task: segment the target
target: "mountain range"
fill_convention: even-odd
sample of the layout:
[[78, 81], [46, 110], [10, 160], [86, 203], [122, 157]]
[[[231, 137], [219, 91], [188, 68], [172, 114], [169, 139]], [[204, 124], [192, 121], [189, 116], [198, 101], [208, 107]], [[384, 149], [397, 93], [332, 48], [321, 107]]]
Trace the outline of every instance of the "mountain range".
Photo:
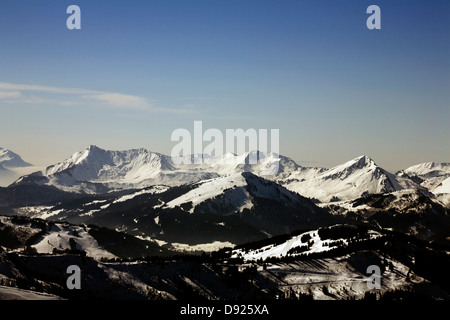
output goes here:
[[[146, 239], [153, 239], [165, 244], [198, 245], [214, 243], [219, 245], [238, 244], [301, 229], [308, 229], [345, 221], [362, 221], [378, 226], [395, 227], [424, 239], [446, 241], [447, 233], [443, 225], [448, 225], [448, 209], [450, 165], [433, 163], [417, 165], [393, 174], [380, 167], [369, 157], [361, 156], [332, 168], [302, 167], [288, 157], [254, 151], [241, 155], [227, 154], [221, 157], [209, 157], [205, 155], [191, 155], [189, 159], [202, 158], [202, 164], [174, 164], [169, 156], [142, 149], [111, 151], [91, 146], [61, 162], [34, 173], [23, 176], [6, 188], [0, 189], [0, 211], [5, 214], [17, 214], [60, 221], [93, 224], [125, 232]], [[258, 157], [258, 164], [250, 164], [251, 157]], [[272, 170], [275, 163], [278, 169], [275, 175]], [[406, 217], [405, 212], [413, 213]]]
[[[239, 156], [228, 154], [218, 157], [209, 157], [205, 155], [197, 155], [187, 156], [195, 162], [194, 157], [201, 157], [204, 164], [174, 164], [169, 156], [149, 151], [145, 149], [138, 149], [122, 151], [114, 151], [104, 150], [95, 146], [91, 146], [85, 150], [76, 153], [62, 162], [48, 167], [44, 170], [20, 178], [15, 184], [32, 184], [53, 186], [61, 190], [69, 192], [93, 194], [129, 189], [134, 189], [157, 185], [164, 185], [175, 186], [240, 172], [252, 172], [259, 175], [267, 175], [267, 171], [271, 170], [273, 163], [277, 162], [281, 172], [294, 170], [299, 167], [295, 162], [288, 158], [270, 154], [266, 155], [259, 152], [252, 152]], [[255, 165], [248, 164], [250, 158], [259, 155], [260, 161]]]
[[[37, 172], [21, 177], [12, 186], [25, 185], [51, 186], [61, 191], [83, 194], [102, 194], [115, 191], [143, 188], [156, 185], [177, 186], [244, 172], [250, 172], [276, 182], [289, 190], [323, 203], [355, 199], [370, 194], [379, 194], [408, 189], [415, 189], [435, 195], [448, 194], [448, 178], [450, 178], [450, 163], [427, 163], [416, 165], [393, 174], [380, 167], [368, 156], [361, 156], [329, 169], [314, 167], [302, 167], [289, 158], [279, 155], [254, 151], [240, 155], [228, 154], [218, 157], [210, 157], [206, 155], [190, 155], [191, 160], [198, 156], [203, 159], [202, 164], [174, 164], [169, 156], [142, 149], [119, 151], [104, 150], [95, 146], [91, 146], [85, 150], [76, 153], [64, 161]], [[269, 174], [275, 162], [279, 170], [274, 174]], [[250, 164], [251, 157], [258, 157], [258, 164]], [[440, 198], [445, 203], [445, 198]]]
[[[393, 173], [386, 171], [367, 156], [361, 156], [331, 168], [305, 167], [284, 156], [253, 151], [242, 155], [227, 154], [222, 157], [199, 155], [186, 156], [190, 163], [202, 159], [201, 164], [175, 165], [168, 156], [143, 149], [112, 151], [91, 146], [61, 162], [21, 177], [7, 187], [0, 189], [0, 297], [45, 299], [76, 298], [180, 299], [185, 298], [229, 299], [237, 297], [274, 299], [281, 297], [292, 299], [363, 299], [372, 295], [366, 284], [367, 268], [373, 264], [381, 267], [383, 285], [378, 294], [409, 297], [413, 294], [435, 299], [449, 299], [450, 279], [446, 276], [449, 265], [450, 225], [449, 187], [450, 165], [445, 163], [424, 163]], [[65, 289], [65, 267], [73, 264], [82, 265], [83, 289], [80, 293]], [[261, 160], [256, 164], [249, 164], [256, 157]]]

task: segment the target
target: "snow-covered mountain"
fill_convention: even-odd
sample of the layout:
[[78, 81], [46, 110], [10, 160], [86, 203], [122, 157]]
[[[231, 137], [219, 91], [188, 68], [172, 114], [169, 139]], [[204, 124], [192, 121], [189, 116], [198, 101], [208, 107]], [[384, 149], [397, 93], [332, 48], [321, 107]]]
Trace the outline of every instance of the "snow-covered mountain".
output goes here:
[[12, 168], [23, 167], [32, 166], [32, 165], [26, 162], [17, 154], [7, 149], [0, 147], [0, 166], [2, 166], [8, 168]]
[[427, 177], [435, 177], [450, 174], [450, 163], [449, 163], [426, 162], [428, 163], [423, 163], [409, 167], [409, 168], [402, 170], [404, 172], [412, 176]]
[[219, 214], [230, 214], [243, 211], [245, 209], [252, 209], [254, 205], [252, 199], [257, 197], [275, 201], [286, 206], [298, 206], [306, 202], [303, 198], [287, 190], [283, 187], [271, 181], [263, 179], [249, 172], [237, 173], [227, 176], [206, 180], [199, 182], [195, 188], [167, 203], [166, 206], [171, 208], [189, 203], [191, 207], [188, 212], [193, 213], [198, 206], [213, 199], [220, 199], [222, 204], [219, 208], [215, 205], [204, 208], [201, 211], [212, 212], [220, 211]]
[[400, 183], [394, 175], [377, 166], [373, 160], [366, 156], [361, 156], [342, 164], [327, 170], [311, 169], [305, 172], [306, 178], [295, 178], [293, 179], [288, 177], [283, 184], [288, 189], [307, 197], [314, 198], [322, 202], [328, 202], [344, 200], [355, 199], [365, 195], [390, 192], [403, 189]]
[[27, 174], [37, 170], [32, 165], [24, 161], [19, 155], [15, 153], [10, 150], [0, 147], [0, 186], [7, 186], [9, 185], [25, 174]]
[[[142, 149], [119, 151], [103, 150], [93, 145], [85, 150], [76, 153], [64, 161], [48, 167], [44, 170], [22, 177], [16, 181], [14, 185], [41, 185], [52, 186], [67, 192], [98, 194], [119, 190], [138, 189], [156, 185], [177, 186], [244, 172], [250, 172], [274, 181], [299, 194], [325, 202], [358, 198], [362, 195], [395, 191], [415, 184], [412, 180], [395, 176], [380, 168], [368, 156], [362, 156], [330, 169], [302, 167], [289, 158], [272, 153], [266, 154], [255, 151], [240, 155], [228, 154], [216, 157], [201, 155], [186, 156], [185, 164], [174, 164], [169, 156]], [[195, 164], [200, 157], [201, 163]]]
[[[172, 161], [171, 157], [143, 149], [137, 149], [122, 151], [114, 151], [104, 150], [95, 146], [91, 146], [85, 150], [75, 153], [69, 158], [62, 162], [48, 167], [44, 170], [21, 178], [14, 185], [25, 184], [32, 184], [53, 186], [63, 191], [79, 193], [103, 193], [115, 190], [134, 189], [142, 188], [154, 185], [166, 185], [173, 186], [200, 181], [234, 173], [250, 171], [264, 176], [280, 172], [284, 172], [297, 169], [299, 166], [291, 159], [273, 154], [265, 154], [258, 152], [252, 152], [241, 155], [227, 154], [220, 157], [210, 157], [202, 155], [190, 156], [192, 164], [181, 164], [175, 165]], [[193, 157], [201, 157], [203, 163], [195, 165]], [[258, 157], [259, 161], [255, 164], [251, 164], [250, 159]]]
[[449, 186], [450, 170], [450, 163], [444, 163], [428, 162], [412, 166], [396, 173], [398, 177], [407, 178], [414, 181], [422, 187], [435, 195], [439, 200], [445, 204], [450, 204], [450, 190]]
[[250, 151], [241, 155], [237, 155], [230, 153], [225, 154], [221, 156], [211, 157], [208, 155], [203, 155], [203, 162], [202, 169], [211, 170], [221, 175], [227, 175], [232, 173], [249, 172], [262, 176], [270, 178], [294, 171], [301, 167], [289, 158], [272, 152], [266, 153], [258, 151]]
[[[130, 189], [144, 187], [146, 183], [150, 185], [165, 182], [170, 182], [170, 179], [165, 180], [164, 172], [171, 172], [173, 168], [170, 163], [168, 157], [166, 156], [143, 149], [138, 149], [123, 151], [109, 151], [101, 149], [95, 146], [91, 146], [85, 150], [75, 153], [69, 158], [60, 163], [48, 167], [44, 170], [21, 178], [14, 184], [32, 184], [53, 186], [63, 191], [79, 193], [102, 193], [117, 189]], [[180, 181], [186, 181], [190, 179], [185, 174], [180, 174]], [[193, 180], [204, 177], [202, 172], [192, 178]]]
[[[186, 156], [182, 164], [174, 164], [169, 156], [142, 149], [119, 151], [104, 150], [95, 146], [91, 146], [85, 150], [76, 153], [62, 162], [48, 167], [42, 171], [21, 177], [11, 187], [12, 195], [6, 192], [3, 198], [21, 200], [25, 195], [27, 200], [32, 199], [29, 192], [41, 195], [42, 202], [59, 199], [65, 195], [60, 192], [68, 192], [72, 194], [104, 194], [114, 191], [135, 190], [155, 186], [178, 186], [200, 182], [206, 182], [199, 185], [201, 198], [192, 193], [187, 194], [176, 201], [183, 201], [189, 198], [196, 204], [207, 195], [224, 188], [233, 189], [234, 197], [240, 197], [243, 202], [246, 196], [240, 193], [240, 184], [230, 184], [235, 174], [243, 184], [241, 173], [249, 172], [275, 182], [289, 190], [319, 202], [325, 203], [352, 200], [372, 194], [381, 194], [407, 189], [419, 189], [422, 193], [433, 192], [450, 174], [450, 165], [430, 163], [411, 167], [394, 175], [381, 168], [369, 157], [361, 156], [342, 164], [329, 169], [324, 168], [302, 167], [289, 158], [273, 153], [266, 154], [255, 151], [240, 155], [228, 154], [216, 157], [205, 155], [194, 155]], [[441, 200], [444, 204], [448, 202], [448, 194], [443, 187], [432, 197]], [[35, 189], [41, 186], [51, 188], [44, 191]], [[46, 200], [45, 191], [51, 195]], [[240, 203], [239, 207], [245, 207], [245, 203]], [[25, 205], [36, 203], [34, 200]], [[256, 163], [250, 161], [257, 159]]]

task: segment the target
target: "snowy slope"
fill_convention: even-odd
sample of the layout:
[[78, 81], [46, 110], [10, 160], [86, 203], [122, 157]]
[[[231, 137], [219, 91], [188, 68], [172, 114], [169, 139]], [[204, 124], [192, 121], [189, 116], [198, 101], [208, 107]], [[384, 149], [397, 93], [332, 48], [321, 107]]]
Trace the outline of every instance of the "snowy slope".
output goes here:
[[291, 181], [287, 180], [284, 186], [290, 190], [294, 191], [304, 196], [317, 199], [323, 202], [346, 200], [358, 198], [365, 194], [372, 194], [390, 192], [403, 189], [396, 177], [376, 165], [374, 161], [366, 156], [362, 156], [337, 166], [325, 171], [315, 170], [318, 174], [310, 179], [295, 180]]
[[39, 292], [17, 288], [12, 287], [0, 286], [0, 300], [31, 300], [35, 301], [46, 300], [63, 300], [59, 297], [58, 296]]
[[97, 241], [88, 233], [89, 229], [87, 228], [71, 226], [65, 226], [62, 224], [54, 224], [47, 233], [32, 246], [36, 249], [38, 253], [45, 253], [49, 254], [53, 252], [53, 249], [62, 250], [71, 249], [70, 240], [71, 238], [76, 244], [76, 249], [85, 251], [88, 256], [98, 259], [103, 258], [116, 258], [116, 256], [98, 245]]
[[249, 193], [246, 190], [247, 183], [242, 174], [231, 174], [233, 175], [203, 181], [199, 183], [198, 187], [175, 199], [167, 203], [166, 207], [171, 208], [182, 205], [182, 204], [192, 202], [192, 207], [190, 210], [191, 214], [198, 204], [218, 196], [229, 190], [231, 191], [227, 199], [232, 207], [241, 212], [245, 208], [251, 208], [252, 206]]
[[192, 203], [192, 207], [188, 212], [193, 213], [197, 205], [214, 199], [221, 196], [221, 208], [225, 210], [229, 209], [229, 212], [222, 212], [222, 214], [229, 214], [237, 212], [241, 212], [245, 209], [252, 209], [254, 205], [253, 198], [256, 197], [281, 202], [286, 206], [293, 206], [302, 204], [304, 200], [296, 194], [290, 192], [276, 183], [261, 178], [249, 172], [231, 174], [231, 175], [208, 180], [200, 182], [197, 187], [167, 203], [165, 207], [172, 208], [188, 203]]
[[5, 237], [5, 232], [10, 240], [14, 238], [19, 239], [15, 241], [18, 251], [24, 248], [26, 243], [30, 242], [32, 238], [41, 235], [31, 246], [35, 248], [38, 253], [52, 253], [54, 249], [62, 250], [71, 249], [70, 241], [75, 241], [76, 249], [85, 251], [88, 256], [95, 258], [115, 258], [116, 256], [99, 246], [97, 242], [89, 233], [89, 228], [64, 224], [51, 224], [42, 221], [29, 219], [23, 219], [12, 217], [4, 217], [0, 216], [0, 232], [1, 236]]
[[446, 179], [441, 183], [441, 184], [436, 187], [433, 191], [435, 194], [439, 194], [450, 193], [450, 177]]
[[41, 254], [50, 254], [73, 253], [78, 254], [81, 250], [89, 257], [99, 260], [103, 258], [110, 259], [115, 258], [152, 256], [159, 255], [170, 255], [171, 251], [162, 247], [150, 238], [145, 240], [139, 239], [131, 235], [105, 228], [92, 225], [86, 226], [85, 224], [77, 225], [64, 222], [64, 223], [48, 221], [26, 217], [14, 216], [0, 216], [0, 254], [3, 250], [35, 255], [34, 250]]
[[265, 153], [258, 151], [253, 151], [249, 152], [246, 152], [240, 155], [229, 153], [219, 156], [212, 157], [208, 155], [204, 155], [188, 156], [193, 164], [196, 159], [202, 157], [202, 164], [196, 165], [188, 165], [176, 166], [178, 170], [186, 169], [191, 170], [197, 168], [214, 172], [222, 176], [234, 173], [249, 172], [262, 176], [275, 176], [287, 172], [291, 172], [301, 167], [291, 159], [287, 157], [271, 152]]
[[[414, 180], [418, 183], [423, 187], [434, 193], [434, 190], [446, 179], [450, 176], [450, 163], [443, 163], [429, 162], [416, 165], [408, 168], [397, 173], [397, 176], [406, 176]], [[446, 193], [442, 191], [438, 193]]]
[[300, 167], [295, 170], [284, 173], [277, 177], [277, 182], [284, 184], [284, 185], [293, 183], [298, 182], [302, 182], [306, 180], [310, 180], [315, 178], [321, 174], [327, 171], [327, 169], [326, 168], [316, 167]]
[[[89, 203], [83, 204], [83, 207], [88, 207], [92, 205], [99, 204], [103, 204], [99, 208], [90, 210], [81, 214], [80, 213], [80, 217], [85, 216], [91, 216], [96, 213], [106, 209], [111, 205], [119, 203], [126, 202], [142, 195], [148, 194], [152, 195], [153, 194], [163, 193], [170, 188], [166, 186], [154, 186], [152, 187], [146, 188], [132, 193], [127, 195], [122, 196], [112, 201], [113, 202], [105, 203], [109, 200], [99, 200], [93, 201]], [[55, 215], [61, 213], [60, 210], [56, 210], [56, 212], [52, 211]]]
[[[246, 261], [266, 260], [268, 258], [294, 257], [298, 255], [328, 251], [340, 243], [344, 244], [348, 244], [348, 239], [344, 238], [338, 239], [320, 239], [319, 230], [313, 230], [294, 236], [280, 244], [273, 244], [250, 250], [238, 249], [233, 250], [231, 258], [242, 258]], [[367, 239], [372, 239], [382, 236], [378, 231], [369, 230], [367, 234]], [[330, 228], [350, 228], [353, 226], [343, 226], [337, 225]]]
[[450, 192], [449, 188], [450, 170], [450, 163], [445, 163], [427, 162], [410, 167], [397, 173], [397, 177], [407, 178], [413, 181], [428, 191], [434, 194], [436, 198], [446, 205], [450, 205]]
[[433, 192], [440, 201], [446, 205], [450, 205], [450, 177], [441, 182], [433, 191]]

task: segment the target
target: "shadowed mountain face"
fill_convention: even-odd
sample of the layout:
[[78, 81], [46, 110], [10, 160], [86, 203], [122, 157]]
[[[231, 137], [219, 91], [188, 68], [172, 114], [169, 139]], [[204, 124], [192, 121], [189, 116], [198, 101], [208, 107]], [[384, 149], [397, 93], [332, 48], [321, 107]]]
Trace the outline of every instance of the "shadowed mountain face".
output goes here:
[[[308, 199], [290, 191], [274, 182], [247, 172], [174, 187], [150, 187], [145, 189], [104, 195], [88, 195], [70, 194], [66, 199], [32, 212], [27, 209], [15, 209], [19, 213], [34, 217], [77, 223], [93, 224], [123, 231], [137, 236], [154, 238], [168, 242], [177, 242], [191, 244], [211, 243], [215, 241], [241, 243], [292, 231], [296, 229], [316, 227], [338, 221], [340, 219], [330, 215], [326, 210], [318, 207]], [[57, 189], [52, 189], [58, 198], [62, 196]]]
[[[128, 255], [133, 255], [145, 242], [114, 231], [96, 228], [94, 233], [90, 227], [46, 222], [34, 219], [0, 217], [0, 248], [17, 248], [21, 253], [0, 250], [0, 299], [56, 299], [60, 297], [67, 299], [124, 299], [131, 300], [178, 299], [233, 300], [237, 298], [251, 301], [263, 299], [340, 300], [371, 298], [374, 290], [367, 285], [368, 266], [378, 266], [382, 282], [376, 294], [387, 299], [402, 300], [406, 298], [425, 299], [449, 299], [450, 280], [447, 275], [450, 261], [447, 254], [416, 239], [393, 232], [378, 231], [350, 225], [339, 225], [288, 234], [223, 250], [210, 255], [192, 256], [147, 257], [129, 260], [116, 258], [106, 261], [98, 257], [114, 251], [117, 256], [123, 248]], [[67, 290], [67, 266], [78, 265], [82, 271], [80, 275], [81, 290]], [[38, 254], [53, 245], [61, 246], [65, 252], [58, 250], [52, 254]], [[6, 233], [15, 243], [3, 241]]]

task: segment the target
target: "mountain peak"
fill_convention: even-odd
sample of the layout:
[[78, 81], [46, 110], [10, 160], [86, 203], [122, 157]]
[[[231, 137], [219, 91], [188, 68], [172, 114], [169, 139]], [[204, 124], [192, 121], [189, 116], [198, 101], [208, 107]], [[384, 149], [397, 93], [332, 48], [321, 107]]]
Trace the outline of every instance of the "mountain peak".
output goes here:
[[83, 152], [82, 150], [82, 153], [86, 153], [88, 155], [92, 155], [90, 156], [97, 154], [104, 154], [108, 152], [109, 151], [98, 147], [95, 145], [91, 145]]
[[354, 161], [363, 166], [368, 165], [375, 165], [375, 163], [373, 159], [366, 155], [363, 155], [358, 157], [353, 160]]
[[30, 163], [26, 162], [17, 154], [5, 148], [0, 147], [0, 164], [4, 167], [14, 168], [17, 167], [27, 167], [32, 166]]
[[95, 145], [91, 145], [86, 149], [91, 151], [94, 150], [104, 150], [100, 148]]
[[369, 157], [365, 155], [363, 155], [358, 157], [344, 163], [340, 165], [334, 167], [328, 170], [327, 174], [333, 173], [332, 174], [343, 172], [346, 172], [346, 174], [350, 174], [352, 173], [356, 170], [360, 170], [366, 168], [374, 168], [372, 169], [378, 168], [378, 167], [373, 160]]
[[365, 155], [363, 155], [324, 171], [309, 179], [299, 181], [290, 183], [288, 188], [305, 196], [315, 198], [323, 202], [354, 199], [359, 197], [364, 194], [372, 194], [381, 193], [398, 190], [402, 188], [394, 176], [375, 164], [371, 158]]

